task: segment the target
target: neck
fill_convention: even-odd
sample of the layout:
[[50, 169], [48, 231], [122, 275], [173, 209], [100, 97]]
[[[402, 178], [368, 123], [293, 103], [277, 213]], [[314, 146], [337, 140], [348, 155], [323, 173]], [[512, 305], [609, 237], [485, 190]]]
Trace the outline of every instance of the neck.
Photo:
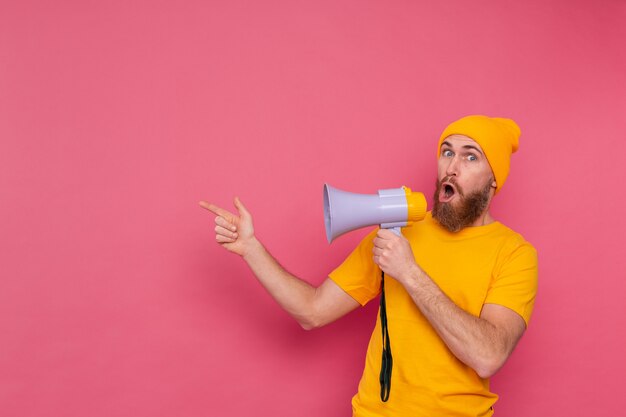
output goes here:
[[485, 210], [477, 220], [471, 225], [472, 227], [481, 226], [487, 225], [494, 222], [495, 220], [491, 215], [488, 210]]

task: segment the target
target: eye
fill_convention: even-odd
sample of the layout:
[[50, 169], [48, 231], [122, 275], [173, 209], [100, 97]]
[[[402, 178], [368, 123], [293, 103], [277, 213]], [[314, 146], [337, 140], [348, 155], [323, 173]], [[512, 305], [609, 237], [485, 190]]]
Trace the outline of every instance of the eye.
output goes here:
[[478, 160], [477, 156], [475, 155], [472, 154], [468, 155], [467, 159], [470, 161], [474, 161]]
[[443, 150], [442, 152], [442, 156], [446, 157], [450, 157], [453, 156], [453, 152], [450, 150]]

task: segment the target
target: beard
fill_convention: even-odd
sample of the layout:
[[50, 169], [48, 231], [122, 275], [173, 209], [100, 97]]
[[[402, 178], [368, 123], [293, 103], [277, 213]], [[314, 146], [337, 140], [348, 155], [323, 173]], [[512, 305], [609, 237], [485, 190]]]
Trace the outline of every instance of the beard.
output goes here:
[[[434, 198], [434, 206], [432, 212], [432, 216], [447, 230], [454, 233], [459, 231], [465, 227], [472, 225], [483, 213], [487, 209], [490, 199], [491, 184], [493, 180], [491, 178], [482, 189], [466, 195], [463, 192], [454, 182], [454, 178], [446, 177], [436, 183], [436, 188]], [[456, 207], [450, 202], [440, 202], [439, 197], [442, 190], [442, 184], [446, 180], [454, 184], [459, 195], [460, 201]]]

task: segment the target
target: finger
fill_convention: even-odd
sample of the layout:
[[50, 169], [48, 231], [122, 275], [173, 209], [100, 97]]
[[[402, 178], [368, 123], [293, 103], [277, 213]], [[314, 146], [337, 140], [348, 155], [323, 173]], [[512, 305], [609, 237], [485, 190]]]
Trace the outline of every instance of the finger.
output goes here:
[[220, 226], [233, 232], [236, 231], [236, 225], [228, 221], [228, 220], [221, 216], [216, 216], [215, 221], [216, 225]]
[[215, 227], [215, 232], [219, 235], [220, 235], [234, 239], [237, 239], [238, 236], [237, 233], [231, 231], [219, 225]]
[[221, 216], [228, 219], [236, 217], [234, 214], [228, 211], [213, 204], [209, 203], [205, 201], [200, 201], [199, 204], [202, 207], [210, 211], [219, 216]]
[[386, 247], [387, 241], [381, 238], [375, 238], [373, 242], [375, 248], [381, 248]]
[[397, 235], [396, 234], [390, 230], [386, 229], [379, 229], [379, 230], [376, 235], [382, 239], [387, 239], [392, 238]]
[[221, 244], [222, 243], [231, 243], [235, 242], [235, 239], [225, 236], [219, 234], [217, 235], [216, 236], [216, 241]]
[[251, 216], [249, 212], [245, 206], [243, 204], [238, 197], [235, 197], [234, 202], [235, 207], [238, 209], [240, 215], [249, 217]]

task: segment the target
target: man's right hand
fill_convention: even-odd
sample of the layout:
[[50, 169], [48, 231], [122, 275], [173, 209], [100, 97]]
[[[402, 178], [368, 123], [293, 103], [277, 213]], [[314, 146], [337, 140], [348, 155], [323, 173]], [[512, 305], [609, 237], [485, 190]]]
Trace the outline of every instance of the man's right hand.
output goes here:
[[200, 201], [200, 206], [216, 214], [215, 221], [216, 242], [228, 250], [242, 256], [260, 282], [285, 311], [297, 320], [304, 329], [310, 329], [322, 326], [333, 321], [358, 307], [360, 304], [328, 277], [318, 289], [305, 281], [289, 273], [280, 265], [254, 236], [254, 229], [251, 215], [239, 200], [235, 197], [234, 204], [238, 211], [238, 216], [226, 210], [204, 201]]
[[215, 222], [216, 241], [226, 249], [243, 257], [254, 243], [254, 229], [251, 215], [239, 199], [235, 196], [234, 204], [238, 211], [239, 216], [219, 207], [205, 201], [200, 201], [200, 206], [210, 211], [216, 215]]

